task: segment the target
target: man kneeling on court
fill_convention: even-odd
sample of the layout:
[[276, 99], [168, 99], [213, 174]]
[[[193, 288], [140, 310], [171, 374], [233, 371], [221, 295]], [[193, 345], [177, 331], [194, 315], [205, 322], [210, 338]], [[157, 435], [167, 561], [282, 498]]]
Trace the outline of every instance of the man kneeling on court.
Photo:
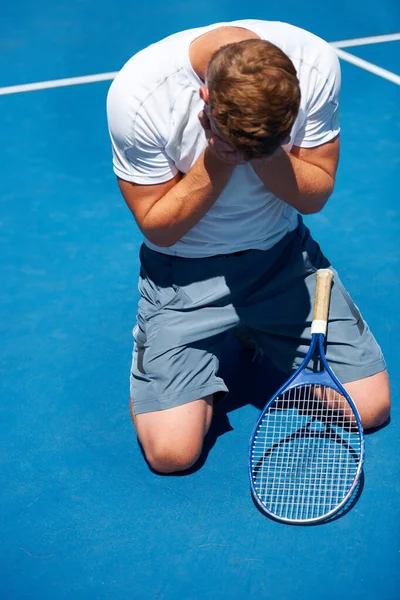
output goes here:
[[[333, 190], [339, 153], [338, 103], [341, 73], [333, 48], [313, 34], [284, 23], [248, 20], [209, 26], [176, 34], [134, 55], [115, 78], [108, 95], [108, 123], [112, 142], [114, 170], [123, 196], [145, 238], [140, 253], [139, 300], [130, 384], [132, 414], [138, 437], [151, 467], [162, 474], [184, 470], [196, 463], [211, 422], [214, 398], [229, 391], [218, 373], [223, 338], [231, 328], [246, 327], [255, 341], [278, 367], [289, 374], [300, 364], [309, 346], [316, 269], [331, 266], [299, 216], [320, 212]], [[380, 348], [335, 271], [327, 338], [327, 360], [358, 406], [364, 428], [378, 427], [388, 419], [390, 408], [388, 375]]]

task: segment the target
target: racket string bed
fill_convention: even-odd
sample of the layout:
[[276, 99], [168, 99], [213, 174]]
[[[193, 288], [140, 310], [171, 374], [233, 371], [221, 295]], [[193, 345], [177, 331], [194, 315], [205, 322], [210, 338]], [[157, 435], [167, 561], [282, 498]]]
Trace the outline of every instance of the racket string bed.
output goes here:
[[340, 408], [341, 396], [333, 389], [326, 386], [306, 385], [298, 385], [277, 397], [274, 405], [259, 425], [252, 453], [252, 475], [258, 497], [269, 511], [280, 518], [295, 521], [315, 519], [322, 514], [327, 514], [343, 501], [357, 476], [361, 451], [361, 443], [358, 431]]

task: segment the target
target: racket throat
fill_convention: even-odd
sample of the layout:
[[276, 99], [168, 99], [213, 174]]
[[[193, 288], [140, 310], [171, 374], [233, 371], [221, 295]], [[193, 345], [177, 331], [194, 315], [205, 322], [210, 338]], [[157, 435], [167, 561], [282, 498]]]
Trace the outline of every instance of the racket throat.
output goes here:
[[326, 363], [322, 358], [324, 354], [325, 335], [321, 334], [314, 334], [312, 337], [312, 343], [308, 353], [300, 367], [300, 369], [293, 378], [293, 380], [287, 389], [309, 382], [308, 381], [310, 370], [313, 374], [313, 381], [316, 385], [333, 387], [335, 389], [340, 393], [339, 388], [337, 388], [332, 380], [332, 373]]

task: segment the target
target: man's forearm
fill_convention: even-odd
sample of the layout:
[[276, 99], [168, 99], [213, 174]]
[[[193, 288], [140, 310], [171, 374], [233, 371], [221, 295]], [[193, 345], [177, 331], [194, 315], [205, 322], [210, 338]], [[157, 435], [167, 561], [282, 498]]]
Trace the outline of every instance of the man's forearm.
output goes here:
[[283, 150], [281, 154], [271, 159], [253, 161], [252, 165], [255, 171], [268, 190], [303, 214], [310, 214], [318, 212], [322, 209], [334, 189], [334, 178], [319, 167], [299, 159]]
[[229, 179], [234, 168], [233, 164], [229, 165], [220, 160], [207, 148], [183, 179], [154, 204], [146, 215], [141, 228], [145, 236], [155, 245], [167, 247], [171, 246], [186, 234], [208, 211], [218, 198]]

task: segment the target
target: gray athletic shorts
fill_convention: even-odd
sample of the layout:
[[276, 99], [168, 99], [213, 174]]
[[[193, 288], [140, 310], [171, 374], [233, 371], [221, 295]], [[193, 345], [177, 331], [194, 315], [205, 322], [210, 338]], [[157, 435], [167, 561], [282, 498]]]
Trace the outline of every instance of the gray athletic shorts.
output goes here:
[[[279, 369], [289, 374], [299, 366], [309, 347], [315, 284], [315, 270], [331, 266], [300, 217], [298, 228], [287, 235], [269, 251], [253, 250], [204, 258], [185, 258], [165, 255], [151, 250], [143, 244], [141, 251], [141, 270], [139, 280], [140, 298], [136, 325], [133, 331], [134, 344], [130, 383], [130, 391], [136, 414], [167, 409], [213, 394], [226, 393], [228, 389], [218, 372], [220, 355], [224, 337], [230, 329], [243, 326], [248, 328], [264, 352]], [[328, 361], [339, 379], [344, 383], [376, 374], [386, 368], [382, 352], [361, 315], [335, 272], [330, 306], [326, 353]]]

